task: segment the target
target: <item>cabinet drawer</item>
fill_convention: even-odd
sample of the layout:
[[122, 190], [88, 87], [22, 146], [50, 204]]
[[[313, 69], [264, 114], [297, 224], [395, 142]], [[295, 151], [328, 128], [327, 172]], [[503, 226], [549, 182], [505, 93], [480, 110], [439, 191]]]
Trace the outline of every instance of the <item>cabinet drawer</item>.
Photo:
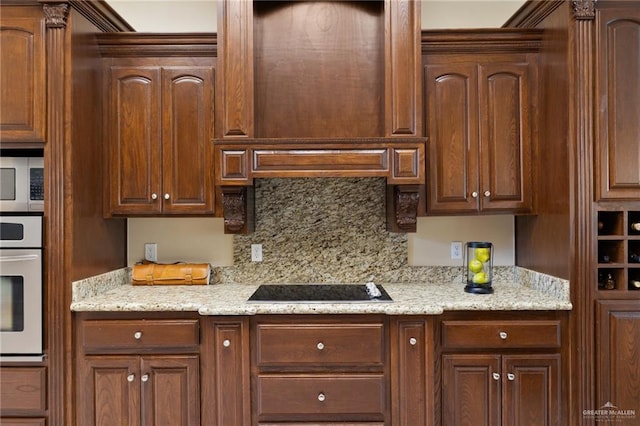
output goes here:
[[379, 323], [359, 324], [258, 324], [257, 329], [256, 349], [258, 366], [299, 366], [340, 365], [375, 366], [382, 367], [384, 361], [383, 324]]
[[121, 352], [130, 350], [136, 352], [142, 349], [174, 348], [179, 349], [196, 349], [199, 343], [199, 324], [197, 319], [176, 319], [174, 320], [87, 320], [82, 323], [82, 344], [86, 353], [99, 353], [120, 351]]
[[[2, 367], [0, 378], [0, 410], [3, 415], [10, 414], [28, 414], [32, 415], [43, 414], [46, 409], [46, 367]], [[4, 420], [0, 423], [4, 424]]]
[[464, 348], [468, 349], [491, 348], [559, 348], [561, 344], [561, 327], [559, 321], [442, 321], [442, 341], [443, 347], [449, 349]]
[[257, 381], [257, 412], [260, 420], [293, 420], [297, 419], [296, 415], [301, 415], [300, 420], [329, 420], [337, 415], [347, 416], [351, 415], [354, 420], [366, 420], [383, 421], [386, 406], [385, 389], [385, 380], [383, 374], [374, 374], [366, 375], [351, 374], [340, 376], [297, 375], [280, 375], [258, 376]]

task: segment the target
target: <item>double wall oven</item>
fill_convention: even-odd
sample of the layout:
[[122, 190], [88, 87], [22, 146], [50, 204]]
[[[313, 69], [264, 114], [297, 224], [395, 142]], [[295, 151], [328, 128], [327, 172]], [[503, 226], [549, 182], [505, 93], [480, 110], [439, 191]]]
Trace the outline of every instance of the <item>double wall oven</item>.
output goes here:
[[0, 164], [2, 171], [2, 199], [0, 203], [0, 362], [41, 360], [43, 356], [43, 214], [39, 211], [43, 202], [41, 170], [34, 170], [33, 164], [38, 162], [3, 158]]

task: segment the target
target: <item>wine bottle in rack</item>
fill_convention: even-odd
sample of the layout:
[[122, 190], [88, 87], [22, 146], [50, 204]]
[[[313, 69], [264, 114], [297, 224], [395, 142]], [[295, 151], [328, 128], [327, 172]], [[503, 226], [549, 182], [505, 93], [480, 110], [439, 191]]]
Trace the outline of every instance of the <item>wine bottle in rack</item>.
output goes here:
[[629, 255], [629, 263], [640, 263], [640, 254], [638, 253], [631, 252]]
[[640, 222], [634, 222], [630, 224], [630, 229], [637, 232], [640, 232]]
[[636, 289], [640, 290], [640, 278], [639, 280], [635, 280], [633, 279], [631, 280], [630, 281], [630, 288], [635, 289]]

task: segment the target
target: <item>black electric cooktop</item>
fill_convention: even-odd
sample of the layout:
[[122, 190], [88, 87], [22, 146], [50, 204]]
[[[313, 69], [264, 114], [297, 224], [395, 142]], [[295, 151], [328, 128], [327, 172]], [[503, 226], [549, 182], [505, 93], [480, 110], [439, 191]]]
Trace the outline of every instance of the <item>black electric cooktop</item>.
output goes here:
[[391, 302], [392, 299], [381, 285], [377, 285], [369, 284], [369, 288], [365, 285], [337, 284], [271, 284], [267, 285], [260, 285], [247, 301], [252, 302], [286, 302], [315, 303], [332, 303], [383, 302]]

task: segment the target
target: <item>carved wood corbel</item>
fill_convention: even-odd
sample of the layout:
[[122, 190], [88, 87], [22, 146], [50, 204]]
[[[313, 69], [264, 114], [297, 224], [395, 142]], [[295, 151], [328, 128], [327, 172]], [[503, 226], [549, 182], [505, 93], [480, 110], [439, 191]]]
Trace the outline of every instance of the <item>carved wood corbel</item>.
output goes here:
[[45, 17], [45, 24], [47, 28], [66, 28], [68, 15], [69, 11], [69, 5], [65, 3], [60, 3], [58, 4], [43, 4], [43, 10]]
[[247, 234], [253, 231], [254, 227], [254, 190], [252, 186], [225, 186], [221, 188], [224, 225], [224, 232], [227, 234]]
[[399, 185], [395, 186], [388, 186], [387, 197], [387, 230], [391, 232], [417, 232], [417, 223], [418, 209], [420, 197], [419, 192], [420, 185]]
[[572, 5], [574, 17], [579, 20], [586, 20], [595, 19], [595, 0], [573, 0]]

